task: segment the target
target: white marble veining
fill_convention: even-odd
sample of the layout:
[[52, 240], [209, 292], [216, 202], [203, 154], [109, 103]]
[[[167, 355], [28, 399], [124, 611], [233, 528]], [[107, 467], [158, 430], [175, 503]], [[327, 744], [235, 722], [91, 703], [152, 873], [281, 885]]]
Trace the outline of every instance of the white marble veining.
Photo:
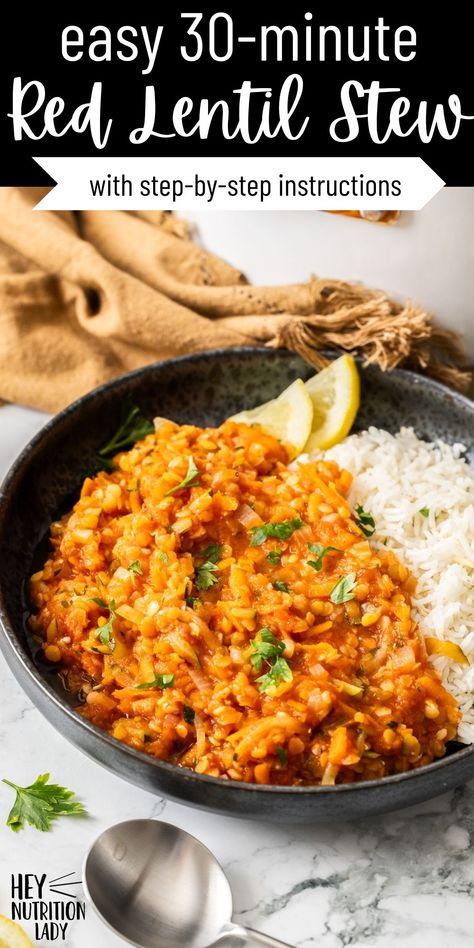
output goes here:
[[[342, 821], [339, 826], [297, 827], [237, 821], [167, 802], [118, 779], [77, 751], [40, 716], [0, 658], [0, 775], [22, 785], [31, 782], [41, 772], [50, 771], [53, 778], [75, 790], [86, 805], [91, 816], [80, 820], [60, 819], [51, 834], [41, 834], [29, 827], [17, 835], [5, 826], [5, 818], [13, 799], [12, 791], [0, 782], [0, 913], [10, 915], [10, 882], [12, 873], [46, 873], [50, 880], [73, 871], [78, 878], [84, 853], [95, 837], [108, 825], [133, 817], [158, 817], [177, 824], [200, 838], [215, 854], [225, 868], [234, 891], [235, 919], [301, 947], [363, 948], [446, 948], [471, 948], [474, 938], [474, 861], [469, 850], [474, 827], [474, 785], [469, 786], [406, 811], [349, 824]], [[21, 447], [46, 419], [40, 413], [11, 406], [0, 407], [0, 478]], [[64, 944], [71, 948], [117, 948], [124, 943], [103, 926], [88, 908], [85, 921], [70, 923], [65, 942], [42, 940], [36, 944], [50, 946]], [[31, 937], [35, 927], [25, 923]]]

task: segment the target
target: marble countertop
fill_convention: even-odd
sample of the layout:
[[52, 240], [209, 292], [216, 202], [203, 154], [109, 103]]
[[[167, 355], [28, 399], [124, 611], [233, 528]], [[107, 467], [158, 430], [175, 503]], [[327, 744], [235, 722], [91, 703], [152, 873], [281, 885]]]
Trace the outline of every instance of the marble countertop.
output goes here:
[[[110, 824], [130, 818], [156, 817], [181, 826], [201, 839], [215, 854], [225, 868], [234, 893], [235, 919], [298, 946], [394, 948], [402, 943], [403, 948], [472, 948], [474, 927], [474, 863], [469, 850], [474, 827], [474, 784], [409, 810], [355, 823], [345, 823], [343, 811], [339, 826], [297, 827], [238, 821], [167, 802], [114, 777], [69, 744], [35, 709], [0, 658], [0, 776], [25, 785], [47, 770], [59, 782], [75, 790], [86, 805], [91, 817], [80, 820], [61, 819], [48, 836], [29, 828], [15, 835], [4, 823], [13, 799], [12, 791], [0, 782], [0, 911], [10, 916], [12, 874], [46, 874], [49, 881], [72, 872], [79, 879], [83, 855], [94, 838]], [[12, 406], [0, 406], [0, 478], [23, 445], [44, 422], [46, 415]], [[101, 925], [89, 907], [85, 919], [69, 923], [64, 942], [46, 937], [34, 943], [47, 946], [64, 944], [71, 948], [117, 948], [124, 943]], [[25, 922], [26, 931], [35, 939], [34, 923]], [[76, 886], [73, 892], [82, 899], [81, 888]]]

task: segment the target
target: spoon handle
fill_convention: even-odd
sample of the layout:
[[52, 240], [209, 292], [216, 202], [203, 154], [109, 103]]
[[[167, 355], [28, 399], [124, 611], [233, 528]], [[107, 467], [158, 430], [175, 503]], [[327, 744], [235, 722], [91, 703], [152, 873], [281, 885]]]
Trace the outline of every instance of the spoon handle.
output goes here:
[[232, 924], [223, 931], [223, 935], [230, 935], [235, 938], [236, 937], [243, 940], [247, 943], [252, 944], [252, 943], [264, 946], [268, 948], [294, 948], [287, 943], [280, 940], [276, 939], [271, 936], [237, 924]]
[[247, 939], [256, 943], [256, 944], [268, 946], [268, 948], [293, 948], [289, 944], [280, 940], [274, 938], [264, 933], [259, 932], [249, 928], [245, 928], [244, 930], [247, 936]]

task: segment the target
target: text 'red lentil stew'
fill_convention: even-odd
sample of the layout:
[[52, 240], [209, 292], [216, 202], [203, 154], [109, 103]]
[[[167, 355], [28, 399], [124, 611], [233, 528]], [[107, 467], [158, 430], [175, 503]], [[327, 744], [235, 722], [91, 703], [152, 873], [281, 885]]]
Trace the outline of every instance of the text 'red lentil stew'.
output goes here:
[[67, 684], [81, 698], [80, 713], [121, 741], [148, 754], [209, 775], [263, 784], [306, 785], [359, 781], [419, 767], [444, 754], [446, 742], [455, 736], [460, 713], [426, 656], [423, 639], [411, 617], [410, 598], [415, 582], [390, 550], [372, 551], [360, 514], [353, 517], [345, 498], [352, 476], [329, 460], [300, 464], [290, 470], [286, 448], [262, 429], [228, 421], [217, 429], [202, 429], [161, 421], [156, 432], [114, 458], [113, 470], [86, 479], [73, 511], [51, 526], [53, 553], [30, 583], [34, 613], [29, 620], [48, 660], [55, 663]]

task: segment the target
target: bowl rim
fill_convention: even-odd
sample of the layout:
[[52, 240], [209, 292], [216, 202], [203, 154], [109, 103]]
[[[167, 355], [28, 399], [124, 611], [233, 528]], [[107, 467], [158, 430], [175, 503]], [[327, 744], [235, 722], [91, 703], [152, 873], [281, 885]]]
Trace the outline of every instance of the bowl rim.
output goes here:
[[[234, 794], [267, 794], [308, 796], [334, 794], [361, 793], [415, 780], [443, 770], [456, 762], [471, 757], [474, 752], [474, 743], [452, 754], [415, 769], [371, 780], [334, 785], [285, 786], [242, 782], [197, 773], [192, 770], [148, 755], [118, 740], [83, 717], [62, 700], [43, 675], [26, 648], [21, 643], [6, 613], [2, 592], [3, 581], [0, 577], [0, 644], [7, 643], [10, 651], [12, 673], [23, 689], [22, 681], [14, 674], [13, 665], [19, 663], [34, 689], [41, 691], [44, 697], [71, 721], [73, 727], [84, 730], [96, 745], [106, 744], [114, 755], [133, 760], [140, 765], [182, 780], [186, 783], [210, 785]], [[52, 417], [30, 440], [13, 461], [0, 486], [0, 531], [8, 507], [15, 500], [15, 482], [24, 474], [30, 459], [45, 437], [87, 404], [127, 382], [161, 369], [168, 369], [176, 365], [215, 360], [225, 356], [261, 356], [265, 358], [274, 353], [285, 353], [288, 357], [296, 355], [288, 350], [261, 346], [240, 346], [207, 350], [151, 363], [111, 379], [83, 395]], [[404, 368], [396, 368], [387, 373], [401, 375], [413, 384], [425, 386], [454, 401], [474, 415], [474, 403], [468, 396], [450, 389], [438, 381]], [[359, 357], [358, 362], [362, 369], [373, 367], [364, 365]]]

